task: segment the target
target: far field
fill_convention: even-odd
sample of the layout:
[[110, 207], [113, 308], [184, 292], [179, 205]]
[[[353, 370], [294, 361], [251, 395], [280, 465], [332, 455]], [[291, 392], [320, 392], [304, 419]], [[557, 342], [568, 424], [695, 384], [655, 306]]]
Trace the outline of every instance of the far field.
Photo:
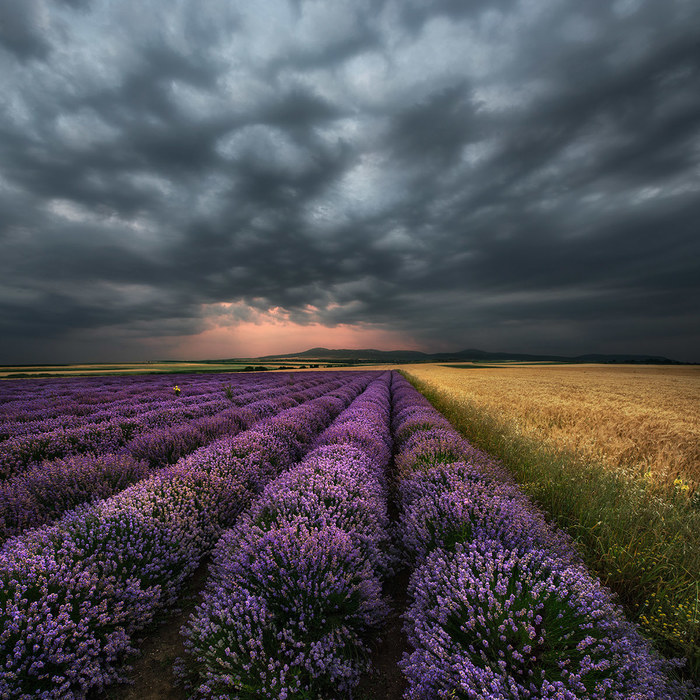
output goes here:
[[159, 374], [216, 373], [250, 371], [315, 369], [335, 367], [333, 363], [304, 362], [300, 361], [266, 362], [253, 359], [234, 361], [180, 361], [113, 363], [104, 364], [96, 363], [81, 363], [61, 365], [0, 365], [0, 379], [26, 378], [54, 376], [85, 376]]

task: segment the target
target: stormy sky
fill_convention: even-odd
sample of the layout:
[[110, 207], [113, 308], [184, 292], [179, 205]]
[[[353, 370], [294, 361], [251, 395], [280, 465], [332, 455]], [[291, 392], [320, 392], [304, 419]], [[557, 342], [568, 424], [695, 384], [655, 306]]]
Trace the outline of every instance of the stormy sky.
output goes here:
[[315, 346], [454, 350], [471, 347], [489, 350], [563, 353], [606, 352], [651, 353], [700, 362], [700, 3], [694, 0], [324, 0], [9, 0], [0, 3], [0, 363], [251, 356]]

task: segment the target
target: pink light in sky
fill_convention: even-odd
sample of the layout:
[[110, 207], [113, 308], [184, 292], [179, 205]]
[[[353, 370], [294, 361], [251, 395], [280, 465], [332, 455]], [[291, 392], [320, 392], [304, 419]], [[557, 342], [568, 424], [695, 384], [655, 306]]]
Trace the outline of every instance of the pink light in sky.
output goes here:
[[178, 337], [171, 347], [173, 356], [202, 359], [210, 359], [236, 357], [250, 357], [303, 351], [315, 347], [325, 347], [335, 349], [351, 349], [370, 348], [390, 350], [401, 349], [421, 349], [414, 340], [398, 332], [367, 326], [342, 324], [332, 327], [325, 326], [320, 323], [300, 324], [278, 318], [273, 315], [269, 318], [261, 315], [254, 321], [242, 321], [228, 325], [217, 325], [196, 335]]

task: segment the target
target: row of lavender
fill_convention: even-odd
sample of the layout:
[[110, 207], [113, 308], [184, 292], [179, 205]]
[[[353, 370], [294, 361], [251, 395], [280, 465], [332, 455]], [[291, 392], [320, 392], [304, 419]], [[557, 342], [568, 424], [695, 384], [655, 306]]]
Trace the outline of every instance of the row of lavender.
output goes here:
[[553, 529], [497, 462], [471, 447], [425, 399], [402, 378], [394, 394], [394, 429], [397, 451], [396, 462], [402, 511], [400, 538], [407, 563], [413, 568], [408, 591], [412, 602], [405, 616], [409, 642], [413, 649], [401, 663], [409, 687], [404, 697], [414, 700], [433, 700], [437, 698], [558, 698], [677, 699], [691, 693], [668, 676], [669, 664], [659, 659], [611, 599], [609, 592], [584, 568], [570, 539]]
[[[89, 453], [42, 461], [0, 484], [0, 542], [29, 528], [50, 522], [66, 511], [83, 503], [109, 496], [144, 478], [154, 470], [176, 462], [182, 457], [224, 435], [230, 436], [250, 427], [260, 420], [319, 395], [318, 391], [326, 391], [341, 385], [342, 377], [308, 375], [294, 383], [278, 379], [272, 386], [269, 381], [259, 385], [249, 380], [241, 387], [236, 387], [239, 400], [248, 400], [247, 405], [232, 408], [225, 398], [217, 413], [185, 422], [187, 414], [177, 407], [181, 400], [169, 397], [169, 407], [159, 409], [159, 427], [141, 434], [115, 452], [90, 451]], [[208, 398], [212, 388], [209, 380], [207, 393], [202, 391], [200, 386], [182, 383], [188, 393], [201, 397], [204, 403], [200, 413], [213, 403]], [[166, 410], [178, 416], [177, 424], [167, 426]], [[0, 461], [6, 454], [7, 444], [0, 444]], [[199, 415], [195, 410], [188, 410], [190, 416]]]
[[216, 543], [223, 528], [230, 527], [237, 516], [268, 481], [304, 455], [314, 439], [371, 381], [370, 373], [345, 375], [342, 385], [307, 402], [287, 409], [235, 436], [220, 439], [107, 500], [76, 508], [51, 525], [34, 530], [9, 540], [0, 552], [0, 698], [84, 698], [88, 693], [120, 679], [129, 656], [134, 652], [133, 637], [160, 613], [172, 605], [183, 585]]
[[[152, 394], [157, 387], [142, 384], [140, 390], [125, 397], [123, 390], [118, 398], [111, 396], [109, 386], [90, 391], [90, 404], [84, 404], [86, 391], [76, 390], [73, 396], [64, 396], [60, 407], [44, 408], [37, 410], [24, 410], [21, 401], [17, 399], [4, 406], [0, 435], [4, 438], [0, 444], [0, 479], [9, 478], [42, 461], [88, 452], [93, 453], [114, 452], [122, 448], [140, 458], [165, 430], [170, 432], [175, 425], [186, 426], [198, 418], [205, 430], [210, 422], [207, 418], [249, 403], [253, 400], [272, 399], [289, 393], [289, 387], [281, 374], [272, 383], [269, 378], [259, 376], [234, 390], [230, 385], [224, 385], [223, 380], [202, 382], [193, 374], [186, 386], [186, 395], [175, 394], [171, 382], [168, 395], [163, 393], [162, 379], [159, 393]], [[316, 380], [305, 378], [305, 383], [323, 381], [317, 374]], [[7, 394], [5, 383], [0, 385], [0, 391]]]
[[183, 630], [189, 657], [184, 671], [194, 697], [279, 698], [339, 698], [355, 686], [362, 671], [367, 669], [369, 633], [378, 629], [388, 609], [381, 595], [383, 577], [392, 569], [393, 557], [387, 509], [386, 467], [391, 457], [390, 414], [390, 373], [385, 373], [368, 387], [315, 442], [315, 448], [298, 465], [272, 482], [233, 528], [223, 535], [215, 551], [213, 570], [203, 601]]

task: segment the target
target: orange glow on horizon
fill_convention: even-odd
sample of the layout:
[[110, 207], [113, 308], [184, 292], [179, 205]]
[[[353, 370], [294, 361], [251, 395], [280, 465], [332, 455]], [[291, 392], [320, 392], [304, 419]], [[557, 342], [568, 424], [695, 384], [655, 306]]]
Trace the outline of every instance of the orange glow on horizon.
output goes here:
[[389, 350], [405, 349], [416, 350], [420, 349], [412, 339], [398, 332], [356, 325], [341, 324], [334, 327], [328, 327], [316, 322], [306, 325], [276, 319], [256, 322], [245, 321], [232, 325], [212, 327], [194, 336], [182, 336], [173, 339], [172, 352], [179, 357], [210, 359], [238, 357], [252, 357], [299, 352], [316, 347], [326, 347], [332, 349], [356, 349], [369, 348]]

